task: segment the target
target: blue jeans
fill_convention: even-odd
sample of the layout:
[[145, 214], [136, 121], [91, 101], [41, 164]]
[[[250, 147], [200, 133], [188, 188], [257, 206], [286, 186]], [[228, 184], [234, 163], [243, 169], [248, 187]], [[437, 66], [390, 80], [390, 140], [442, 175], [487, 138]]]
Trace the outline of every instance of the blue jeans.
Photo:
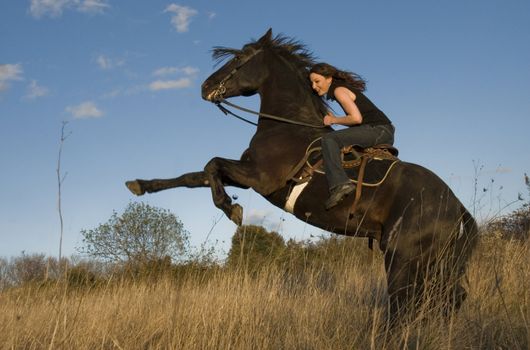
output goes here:
[[355, 145], [365, 148], [380, 144], [393, 144], [394, 140], [394, 127], [392, 124], [380, 125], [362, 125], [349, 127], [345, 129], [338, 130], [328, 133], [323, 136], [321, 141], [324, 166], [329, 188], [330, 190], [337, 186], [350, 182], [350, 180], [343, 169], [341, 161], [341, 149], [346, 146]]

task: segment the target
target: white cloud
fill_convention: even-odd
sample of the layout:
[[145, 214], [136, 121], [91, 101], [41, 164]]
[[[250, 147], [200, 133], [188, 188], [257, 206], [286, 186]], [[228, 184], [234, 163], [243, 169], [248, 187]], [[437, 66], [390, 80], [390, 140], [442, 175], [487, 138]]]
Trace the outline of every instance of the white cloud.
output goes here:
[[144, 84], [140, 85], [136, 85], [129, 87], [125, 87], [127, 88], [121, 87], [115, 88], [109, 92], [106, 93], [101, 96], [103, 99], [115, 98], [119, 96], [130, 96], [138, 94], [143, 92], [147, 90], [149, 88]]
[[209, 12], [208, 15], [208, 17], [210, 20], [216, 17], [218, 15], [214, 12]]
[[175, 67], [162, 67], [154, 71], [153, 74], [155, 76], [166, 76], [179, 73], [183, 73], [188, 76], [192, 76], [198, 73], [199, 69], [195, 67], [187, 66], [181, 68]]
[[105, 69], [110, 69], [111, 65], [111, 64], [110, 60], [106, 57], [102, 55], [99, 55], [96, 60], [96, 61], [100, 67], [100, 68]]
[[189, 87], [191, 84], [191, 80], [188, 78], [180, 78], [182, 79], [174, 80], [158, 80], [153, 82], [149, 85], [149, 89], [153, 91], [165, 90], [170, 89], [177, 89]]
[[272, 210], [257, 209], [252, 208], [249, 212], [245, 217], [243, 222], [247, 225], [256, 225], [263, 226], [265, 227], [269, 225], [271, 221], [270, 218], [275, 215], [273, 214]]
[[194, 75], [198, 73], [199, 71], [199, 69], [195, 67], [187, 66], [182, 68], [181, 67], [181, 71], [185, 73], [187, 75]]
[[109, 92], [102, 95], [102, 98], [114, 98], [123, 94], [123, 89], [121, 88], [115, 88]]
[[0, 92], [9, 89], [9, 82], [12, 81], [22, 80], [22, 76], [23, 70], [21, 64], [0, 64]]
[[98, 64], [100, 68], [104, 70], [108, 70], [121, 66], [125, 63], [124, 60], [113, 59], [107, 56], [103, 55], [99, 55], [96, 59], [96, 63]]
[[79, 119], [98, 118], [103, 116], [103, 112], [97, 108], [97, 106], [91, 101], [87, 101], [75, 106], [68, 106], [65, 111], [69, 112], [75, 119]]
[[31, 0], [29, 13], [36, 18], [39, 18], [44, 16], [55, 17], [60, 17], [65, 9], [73, 9], [80, 12], [95, 14], [104, 12], [109, 7], [108, 0]]
[[32, 80], [28, 86], [27, 88], [27, 92], [24, 98], [29, 99], [34, 99], [36, 98], [45, 96], [49, 94], [49, 89], [45, 87], [41, 86], [39, 86], [35, 80]]
[[512, 173], [512, 169], [507, 167], [503, 167], [499, 166], [499, 167], [495, 169], [495, 173], [501, 174]]
[[81, 12], [90, 13], [103, 13], [106, 9], [110, 7], [107, 2], [106, 0], [85, 0], [83, 1], [77, 5], [77, 10]]
[[34, 17], [39, 18], [43, 16], [48, 15], [51, 17], [59, 17], [62, 13], [65, 7], [67, 7], [72, 0], [31, 0], [30, 8], [30, 12]]
[[149, 84], [149, 89], [153, 91], [165, 90], [170, 89], [178, 89], [185, 88], [191, 86], [192, 82], [192, 78], [199, 72], [198, 68], [190, 66], [186, 66], [181, 68], [177, 67], [162, 67], [154, 71], [152, 75], [162, 77], [180, 73], [185, 75], [186, 77], [175, 80], [157, 80]]
[[156, 76], [165, 76], [174, 74], [178, 72], [178, 68], [176, 67], [162, 67], [153, 72], [153, 75]]
[[189, 29], [189, 25], [192, 17], [198, 14], [198, 11], [192, 8], [172, 3], [166, 8], [164, 12], [169, 12], [174, 14], [171, 19], [171, 22], [175, 28], [179, 33], [187, 32]]

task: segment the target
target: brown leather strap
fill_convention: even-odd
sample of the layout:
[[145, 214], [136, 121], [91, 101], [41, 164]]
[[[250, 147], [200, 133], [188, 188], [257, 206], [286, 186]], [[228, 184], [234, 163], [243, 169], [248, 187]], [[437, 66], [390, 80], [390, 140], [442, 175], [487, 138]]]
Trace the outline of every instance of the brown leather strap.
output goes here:
[[309, 154], [306, 152], [304, 156], [297, 164], [289, 173], [286, 178], [287, 180], [288, 181], [294, 179], [297, 174], [302, 168], [305, 164], [308, 158]]
[[358, 179], [357, 182], [356, 192], [354, 201], [352, 205], [351, 212], [352, 214], [355, 213], [356, 207], [361, 196], [362, 192], [362, 187], [365, 171], [366, 165], [368, 161], [368, 157], [362, 157], [360, 166]]
[[[356, 208], [359, 201], [361, 197], [362, 191], [362, 187], [365, 171], [366, 166], [369, 157], [366, 157], [366, 156], [361, 158], [361, 162], [356, 190], [355, 198], [353, 204], [352, 203], [351, 214], [355, 213]], [[370, 250], [373, 250], [373, 238], [369, 236], [368, 241], [368, 246]]]

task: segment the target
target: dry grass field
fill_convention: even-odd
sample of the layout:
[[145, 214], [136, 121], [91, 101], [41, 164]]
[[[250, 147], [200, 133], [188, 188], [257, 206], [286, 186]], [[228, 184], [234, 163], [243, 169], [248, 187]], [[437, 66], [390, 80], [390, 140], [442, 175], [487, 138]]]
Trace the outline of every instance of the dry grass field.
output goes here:
[[[460, 312], [449, 319], [425, 318], [411, 322], [397, 332], [385, 332], [385, 283], [381, 255], [376, 251], [367, 253], [366, 242], [359, 239], [355, 245], [350, 244], [327, 263], [288, 269], [272, 262], [251, 273], [243, 268], [218, 268], [206, 273], [198, 269], [177, 278], [170, 276], [157, 278], [108, 280], [90, 287], [81, 287], [63, 283], [34, 284], [8, 289], [0, 293], [0, 349], [528, 349], [530, 345], [530, 245], [489, 236], [483, 238], [470, 264], [466, 286], [469, 295]], [[422, 316], [428, 315], [430, 310], [423, 310]]]

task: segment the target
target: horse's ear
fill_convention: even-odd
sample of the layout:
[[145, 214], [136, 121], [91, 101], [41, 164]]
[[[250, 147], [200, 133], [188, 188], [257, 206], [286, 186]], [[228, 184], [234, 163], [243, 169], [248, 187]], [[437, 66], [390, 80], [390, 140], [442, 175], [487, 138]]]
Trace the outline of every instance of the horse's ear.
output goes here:
[[268, 28], [270, 29], [257, 41], [260, 43], [270, 42], [272, 39], [272, 28]]

